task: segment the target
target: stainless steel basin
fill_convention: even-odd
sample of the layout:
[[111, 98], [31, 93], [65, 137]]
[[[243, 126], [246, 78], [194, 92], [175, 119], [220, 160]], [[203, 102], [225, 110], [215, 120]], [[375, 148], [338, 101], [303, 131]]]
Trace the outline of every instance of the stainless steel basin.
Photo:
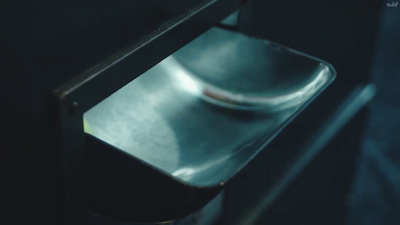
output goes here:
[[[268, 41], [250, 37], [242, 34], [217, 28], [213, 28], [152, 68], [88, 111], [84, 115], [85, 132], [111, 147], [113, 151], [119, 151], [131, 157], [132, 161], [143, 163], [167, 178], [196, 189], [203, 188], [221, 187], [253, 158], [270, 141], [314, 98], [334, 79], [335, 73], [330, 65], [317, 59]], [[136, 179], [126, 177], [122, 179]]]

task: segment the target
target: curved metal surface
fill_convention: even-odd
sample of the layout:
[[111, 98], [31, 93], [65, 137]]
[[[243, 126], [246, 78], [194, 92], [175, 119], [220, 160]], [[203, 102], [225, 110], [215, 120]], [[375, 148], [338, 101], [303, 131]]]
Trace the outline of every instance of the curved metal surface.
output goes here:
[[329, 66], [318, 60], [308, 57], [303, 54], [268, 41], [249, 37], [239, 33], [222, 29], [213, 28], [174, 54], [174, 57], [185, 70], [180, 76], [186, 75], [184, 79], [196, 83], [196, 90], [202, 98], [218, 105], [234, 109], [247, 110], [277, 111], [297, 106], [304, 102], [324, 85], [327, 81], [331, 72]]
[[253, 38], [234, 32], [213, 28], [180, 50], [164, 60], [83, 114], [85, 131], [89, 136], [86, 142], [89, 155], [89, 167], [91, 182], [92, 207], [96, 212], [124, 220], [150, 222], [172, 220], [189, 214], [200, 208], [216, 195], [232, 177], [246, 165], [311, 101], [334, 79], [335, 73], [331, 66], [319, 60], [270, 42]]
[[249, 162], [302, 105], [324, 87], [334, 78], [334, 72], [330, 66], [323, 62], [294, 51], [266, 41], [253, 38], [234, 32], [213, 28], [124, 87], [84, 114], [86, 132], [190, 185], [199, 186], [214, 186], [225, 182]]

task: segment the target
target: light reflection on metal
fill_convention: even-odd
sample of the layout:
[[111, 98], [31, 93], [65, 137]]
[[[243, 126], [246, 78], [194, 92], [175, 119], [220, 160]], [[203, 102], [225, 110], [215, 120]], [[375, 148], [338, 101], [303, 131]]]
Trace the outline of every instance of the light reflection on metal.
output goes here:
[[324, 62], [297, 52], [276, 45], [267, 41], [252, 38], [236, 33], [219, 29], [212, 29], [154, 67], [88, 111], [84, 114], [85, 132], [90, 134], [127, 153], [155, 167], [192, 185], [206, 186], [224, 183], [251, 160], [287, 123], [301, 106], [325, 87], [334, 79], [334, 71]]
[[196, 80], [194, 75], [192, 74], [178, 63], [172, 56], [171, 56], [159, 63], [159, 66], [163, 68], [167, 74], [168, 72], [169, 76], [171, 76], [175, 77], [175, 82], [181, 86], [184, 89], [197, 96], [200, 96], [202, 91], [201, 90], [201, 85], [198, 80]]
[[225, 90], [200, 80], [194, 75], [187, 70], [183, 69], [173, 57], [170, 57], [162, 63], [168, 63], [168, 65], [169, 71], [176, 71], [173, 76], [175, 76], [177, 81], [181, 84], [183, 88], [211, 103], [228, 108], [244, 110], [257, 110], [276, 111], [299, 105], [305, 101], [317, 91], [318, 91], [321, 86], [325, 84], [328, 79], [329, 68], [320, 63], [321, 69], [317, 76], [308, 84], [296, 91], [283, 95], [271, 97], [255, 96], [247, 96], [241, 93], [236, 93]]
[[[182, 84], [188, 83], [195, 84], [195, 92], [201, 98], [211, 103], [224, 107], [241, 110], [260, 110], [272, 112], [298, 106], [304, 102], [329, 80], [330, 69], [328, 65], [308, 59], [302, 54], [267, 41], [251, 38], [239, 33], [221, 29], [214, 28], [165, 60], [170, 67], [177, 68], [176, 76], [178, 80], [183, 80]], [[290, 80], [291, 76], [295, 79]]]

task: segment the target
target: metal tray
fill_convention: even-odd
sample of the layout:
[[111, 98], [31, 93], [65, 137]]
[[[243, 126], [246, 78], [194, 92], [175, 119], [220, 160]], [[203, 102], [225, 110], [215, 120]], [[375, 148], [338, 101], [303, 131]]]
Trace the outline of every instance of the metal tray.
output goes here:
[[236, 32], [215, 28], [208, 31], [125, 86], [88, 111], [84, 115], [84, 124], [89, 152], [92, 201], [93, 208], [98, 212], [131, 221], [151, 222], [171, 220], [185, 215], [199, 208], [218, 193], [229, 180], [245, 166], [310, 102], [335, 78], [335, 71], [328, 63], [268, 41], [251, 37]]

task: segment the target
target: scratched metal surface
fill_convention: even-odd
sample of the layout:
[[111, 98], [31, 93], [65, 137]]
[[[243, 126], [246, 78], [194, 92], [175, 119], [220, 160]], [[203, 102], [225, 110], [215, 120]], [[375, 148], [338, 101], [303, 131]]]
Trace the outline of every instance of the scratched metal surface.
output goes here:
[[157, 65], [88, 111], [84, 115], [86, 132], [189, 184], [203, 186], [214, 185], [225, 182], [251, 160], [274, 136], [301, 107], [327, 86], [334, 77], [334, 72], [330, 66], [321, 61], [266, 41], [253, 38], [234, 32], [214, 28]]

